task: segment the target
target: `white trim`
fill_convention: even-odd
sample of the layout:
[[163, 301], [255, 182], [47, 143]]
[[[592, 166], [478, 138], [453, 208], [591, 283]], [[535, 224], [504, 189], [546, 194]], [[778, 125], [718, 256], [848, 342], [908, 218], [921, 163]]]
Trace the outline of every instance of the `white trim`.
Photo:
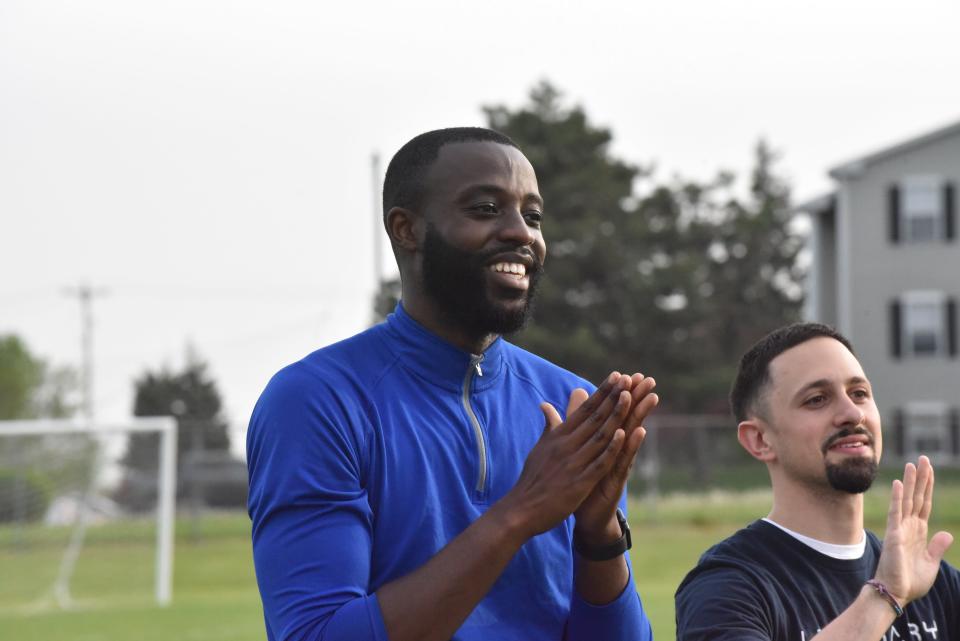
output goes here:
[[866, 541], [866, 536], [865, 531], [862, 531], [862, 537], [860, 542], [856, 544], [835, 544], [823, 541], [801, 534], [783, 526], [765, 516], [762, 520], [778, 528], [800, 542], [827, 556], [837, 559], [844, 560], [853, 560], [860, 559], [863, 555], [865, 551]]
[[0, 421], [0, 430], [3, 434], [26, 435], [65, 433], [92, 433], [139, 432], [154, 432], [176, 431], [176, 421], [171, 417], [135, 417], [126, 422], [117, 422], [111, 423], [71, 419], [48, 419]]
[[851, 253], [851, 191], [849, 185], [841, 184], [837, 192], [836, 225], [837, 229], [836, 240], [836, 271], [837, 285], [836, 300], [837, 330], [851, 341], [856, 341], [852, 328]]
[[926, 400], [924, 401], [909, 401], [904, 406], [905, 413], [910, 414], [924, 414], [928, 415], [939, 414], [945, 417], [948, 417], [950, 407], [945, 401]]
[[818, 214], [809, 215], [811, 226], [808, 245], [811, 253], [811, 265], [806, 277], [806, 295], [803, 308], [803, 316], [806, 321], [814, 322], [822, 320], [820, 316], [822, 306], [821, 301], [822, 292], [820, 286], [820, 280], [823, 270], [821, 262], [823, 250], [820, 235], [824, 226]]
[[946, 299], [946, 294], [938, 290], [910, 290], [905, 292], [901, 295], [901, 299], [904, 303], [911, 304], [937, 304], [942, 305]]
[[835, 179], [840, 180], [850, 177], [857, 177], [866, 171], [867, 167], [883, 159], [903, 153], [932, 142], [960, 133], [960, 121], [885, 148], [881, 150], [844, 163], [829, 170], [828, 174]]

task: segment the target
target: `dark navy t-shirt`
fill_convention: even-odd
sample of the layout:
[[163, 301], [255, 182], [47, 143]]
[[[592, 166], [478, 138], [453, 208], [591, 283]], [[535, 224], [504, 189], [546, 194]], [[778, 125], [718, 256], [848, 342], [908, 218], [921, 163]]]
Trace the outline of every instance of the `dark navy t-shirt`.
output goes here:
[[[820, 553], [769, 523], [757, 521], [709, 549], [682, 582], [676, 594], [677, 641], [728, 640], [807, 641], [845, 610], [858, 596], [865, 582], [874, 576], [881, 548], [881, 542], [869, 531], [863, 557], [853, 560], [836, 559]], [[883, 637], [885, 641], [960, 641], [960, 572], [944, 562], [933, 586], [926, 596], [911, 603]]]

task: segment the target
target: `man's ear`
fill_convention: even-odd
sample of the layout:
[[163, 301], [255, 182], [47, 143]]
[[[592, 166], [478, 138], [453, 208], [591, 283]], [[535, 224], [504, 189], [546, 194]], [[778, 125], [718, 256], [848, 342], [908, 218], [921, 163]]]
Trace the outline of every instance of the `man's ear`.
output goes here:
[[769, 438], [770, 434], [769, 427], [762, 419], [754, 417], [738, 423], [738, 439], [743, 448], [753, 457], [764, 462], [771, 462], [776, 460], [776, 453]]
[[415, 252], [420, 245], [422, 234], [419, 228], [423, 223], [422, 216], [411, 210], [400, 207], [393, 207], [387, 213], [385, 220], [385, 227], [392, 244], [408, 252]]

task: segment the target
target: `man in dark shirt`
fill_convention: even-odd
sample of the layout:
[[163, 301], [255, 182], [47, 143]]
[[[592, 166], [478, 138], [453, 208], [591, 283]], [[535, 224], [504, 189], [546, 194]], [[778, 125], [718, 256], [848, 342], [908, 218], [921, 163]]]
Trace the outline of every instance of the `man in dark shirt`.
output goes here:
[[809, 323], [780, 328], [764, 338], [743, 357], [731, 394], [731, 405], [738, 424], [738, 441], [752, 456], [767, 465], [774, 495], [770, 514], [708, 550], [678, 588], [676, 598], [678, 640], [806, 640], [816, 635], [817, 641], [897, 639], [949, 641], [960, 638], [960, 573], [941, 560], [953, 536], [939, 531], [928, 541], [927, 525], [932, 506], [933, 470], [926, 456], [906, 465], [902, 481], [894, 480], [884, 542], [863, 529], [863, 495], [875, 477], [882, 448], [880, 419], [870, 384], [846, 339], [828, 326]]

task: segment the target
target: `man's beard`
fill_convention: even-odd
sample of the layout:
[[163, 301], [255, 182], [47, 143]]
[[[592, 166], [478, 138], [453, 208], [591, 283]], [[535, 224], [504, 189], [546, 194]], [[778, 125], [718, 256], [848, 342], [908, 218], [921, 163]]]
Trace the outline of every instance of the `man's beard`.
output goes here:
[[[863, 493], [870, 488], [876, 476], [878, 468], [878, 463], [875, 456], [868, 458], [848, 458], [839, 463], [826, 463], [826, 474], [828, 482], [833, 489], [853, 494]], [[855, 434], [862, 434], [868, 437], [870, 448], [874, 448], [873, 439], [865, 429], [860, 428], [842, 430], [830, 438], [824, 446], [824, 452], [838, 439]]]
[[[441, 307], [447, 316], [462, 327], [475, 334], [510, 334], [521, 329], [532, 313], [534, 295], [542, 270], [542, 264], [528, 248], [512, 246], [503, 246], [480, 253], [473, 253], [461, 250], [446, 242], [433, 225], [427, 224], [423, 253], [423, 272], [426, 291]], [[516, 299], [525, 298], [523, 305], [518, 307], [508, 307], [491, 300], [486, 272], [490, 258], [504, 253], [524, 254], [531, 257], [533, 262], [527, 269], [530, 284], [526, 291], [516, 290]]]

